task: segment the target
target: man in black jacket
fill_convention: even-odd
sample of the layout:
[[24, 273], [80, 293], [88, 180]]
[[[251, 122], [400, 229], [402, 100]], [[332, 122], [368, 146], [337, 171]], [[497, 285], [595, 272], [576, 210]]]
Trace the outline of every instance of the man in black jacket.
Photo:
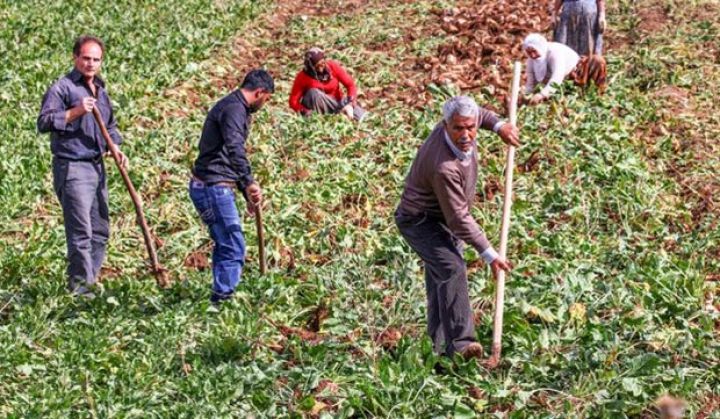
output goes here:
[[235, 188], [240, 189], [248, 204], [248, 211], [253, 215], [257, 206], [262, 204], [262, 190], [253, 178], [249, 162], [246, 155], [245, 143], [250, 131], [251, 114], [259, 110], [270, 98], [274, 90], [274, 79], [264, 70], [252, 70], [246, 75], [240, 88], [227, 95], [210, 110], [204, 125], [199, 145], [199, 155], [195, 162], [189, 188], [190, 196], [204, 223], [208, 225], [211, 236], [215, 244], [212, 257], [213, 283], [211, 301], [217, 303], [231, 297], [240, 279], [245, 257], [245, 244], [238, 211], [235, 202]]

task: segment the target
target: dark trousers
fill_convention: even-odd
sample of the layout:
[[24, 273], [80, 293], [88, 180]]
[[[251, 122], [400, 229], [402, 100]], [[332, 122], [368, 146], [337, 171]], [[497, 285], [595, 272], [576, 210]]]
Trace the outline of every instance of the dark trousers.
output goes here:
[[[340, 112], [350, 102], [348, 98], [344, 98], [339, 101], [333, 97], [326, 94], [319, 89], [312, 88], [306, 91], [303, 96], [301, 103], [303, 106], [315, 112], [323, 114], [335, 114]], [[362, 119], [366, 113], [364, 109], [359, 106], [353, 106], [353, 118], [358, 121]]]
[[104, 165], [101, 159], [95, 162], [87, 161], [74, 161], [58, 158], [53, 158], [53, 179], [54, 189], [62, 207], [67, 247], [67, 272], [69, 289], [74, 292], [78, 287], [93, 285], [97, 280], [106, 253], [106, 249], [109, 233], [108, 195]]
[[230, 298], [240, 280], [245, 260], [245, 244], [240, 217], [235, 202], [235, 194], [233, 189], [228, 186], [220, 185], [207, 185], [195, 179], [190, 181], [189, 192], [191, 199], [203, 222], [207, 225], [214, 244], [212, 256], [212, 270], [213, 274], [212, 301], [218, 301]]
[[395, 217], [396, 224], [406, 241], [424, 262], [427, 303], [428, 333], [433, 341], [435, 352], [451, 355], [455, 352], [463, 350], [468, 344], [476, 341], [472, 312], [469, 298], [466, 266], [463, 256], [463, 243], [455, 237], [441, 220], [428, 217], [424, 215], [416, 216], [403, 215], [396, 212]]
[[577, 0], [579, 1], [564, 2], [560, 16], [560, 20], [556, 26], [554, 33], [554, 41], [565, 44], [582, 56], [594, 54], [602, 55], [603, 51], [603, 36], [599, 28], [597, 2], [596, 0]]

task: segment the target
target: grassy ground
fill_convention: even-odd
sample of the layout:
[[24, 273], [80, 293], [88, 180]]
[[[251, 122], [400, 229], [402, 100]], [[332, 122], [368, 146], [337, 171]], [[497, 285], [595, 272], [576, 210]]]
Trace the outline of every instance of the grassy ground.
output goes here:
[[[494, 372], [463, 362], [446, 374], [436, 374], [429, 340], [424, 334], [424, 292], [420, 265], [392, 224], [391, 215], [416, 148], [438, 120], [444, 90], [436, 90], [428, 107], [408, 107], [395, 100], [404, 90], [391, 86], [408, 71], [407, 60], [433, 54], [443, 38], [423, 30], [438, 19], [430, 10], [451, 5], [443, 2], [351, 3], [353, 11], [340, 14], [334, 1], [317, 8], [298, 2], [261, 3], [164, 0], [153, 6], [78, 2], [72, 8], [57, 2], [41, 7], [39, 2], [1, 2], [0, 49], [7, 63], [0, 75], [0, 126], [9, 138], [0, 144], [0, 348], [0, 415], [14, 417], [158, 416], [163, 417], [344, 415], [425, 417], [491, 414], [521, 416], [642, 416], [659, 396], [668, 393], [687, 401], [690, 415], [709, 414], [720, 405], [720, 335], [716, 311], [720, 248], [717, 197], [719, 113], [713, 95], [720, 83], [717, 6], [707, 2], [611, 2], [608, 61], [611, 86], [605, 97], [569, 90], [561, 100], [519, 113], [524, 147], [520, 150], [509, 254], [516, 263], [506, 298], [504, 365]], [[165, 243], [159, 254], [176, 281], [171, 290], [159, 291], [146, 271], [142, 243], [127, 196], [114, 168], [110, 168], [112, 236], [105, 275], [106, 294], [92, 302], [75, 301], [64, 292], [64, 237], [59, 207], [51, 191], [49, 141], [33, 131], [41, 94], [51, 82], [70, 67], [69, 46], [80, 27], [102, 35], [109, 45], [104, 71], [126, 140], [133, 181], [143, 194], [150, 223]], [[250, 259], [235, 299], [217, 312], [207, 305], [210, 272], [191, 267], [207, 253], [208, 237], [186, 196], [187, 175], [207, 108], [234, 87], [245, 69], [264, 62], [278, 78], [277, 99], [255, 120], [250, 144], [252, 165], [271, 202], [265, 216], [271, 267], [269, 275], [258, 276], [253, 222], [245, 221]], [[300, 68], [302, 50], [322, 44], [356, 76], [373, 115], [360, 126], [335, 118], [297, 119], [285, 105], [293, 74]], [[490, 237], [499, 237], [501, 198], [493, 186], [502, 181], [503, 149], [497, 138], [483, 133], [480, 140], [481, 176], [476, 216]], [[481, 341], [489, 347], [494, 287], [488, 271], [469, 251], [471, 295]], [[304, 330], [321, 307], [330, 310], [318, 334]], [[499, 103], [477, 92], [478, 100]]]

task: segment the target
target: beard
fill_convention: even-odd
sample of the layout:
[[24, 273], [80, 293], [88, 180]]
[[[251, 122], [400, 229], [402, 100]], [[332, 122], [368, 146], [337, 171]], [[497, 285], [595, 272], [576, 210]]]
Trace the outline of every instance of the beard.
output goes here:
[[263, 105], [264, 104], [260, 103], [255, 102], [255, 103], [248, 105], [248, 109], [251, 114], [255, 113], [261, 109]]

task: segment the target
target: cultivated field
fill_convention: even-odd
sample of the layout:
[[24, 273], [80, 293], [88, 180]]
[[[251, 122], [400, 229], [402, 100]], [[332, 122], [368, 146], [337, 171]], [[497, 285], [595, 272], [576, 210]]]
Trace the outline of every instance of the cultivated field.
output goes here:
[[[606, 41], [609, 87], [604, 97], [567, 86], [562, 98], [518, 113], [523, 147], [518, 150], [513, 217], [508, 255], [517, 265], [507, 284], [503, 362], [497, 370], [437, 358], [425, 333], [425, 293], [421, 265], [394, 227], [392, 215], [414, 152], [441, 116], [440, 106], [449, 95], [463, 91], [498, 111], [510, 79], [510, 61], [522, 58], [517, 45], [528, 30], [547, 31], [547, 0], [279, 1], [165, 0], [149, 1], [0, 1], [0, 210], [0, 417], [312, 417], [323, 416], [434, 417], [653, 417], [653, 404], [664, 393], [687, 401], [687, 417], [720, 417], [720, 106], [715, 98], [720, 87], [720, 4], [713, 0], [610, 0]], [[72, 298], [65, 290], [65, 242], [60, 207], [52, 190], [49, 140], [34, 129], [44, 89], [71, 68], [72, 38], [86, 31], [101, 36], [108, 45], [103, 71], [131, 162], [131, 178], [143, 197], [149, 222], [162, 243], [158, 254], [175, 282], [168, 290], [159, 290], [148, 273], [142, 238], [120, 176], [109, 160], [112, 233], [104, 276], [105, 294], [90, 302]], [[186, 186], [206, 110], [234, 87], [247, 69], [264, 64], [277, 78], [276, 98], [254, 121], [249, 147], [252, 166], [269, 202], [265, 214], [270, 270], [260, 277], [253, 220], [244, 220], [249, 260], [235, 299], [218, 310], [208, 304], [210, 239], [188, 199]], [[359, 126], [339, 117], [301, 119], [290, 112], [286, 99], [306, 48], [319, 44], [354, 74], [371, 115]], [[480, 192], [474, 215], [497, 246], [501, 218], [504, 146], [495, 135], [480, 133]], [[480, 341], [489, 349], [495, 288], [488, 268], [468, 249], [471, 297]], [[433, 367], [439, 361], [449, 370], [440, 375]]]

